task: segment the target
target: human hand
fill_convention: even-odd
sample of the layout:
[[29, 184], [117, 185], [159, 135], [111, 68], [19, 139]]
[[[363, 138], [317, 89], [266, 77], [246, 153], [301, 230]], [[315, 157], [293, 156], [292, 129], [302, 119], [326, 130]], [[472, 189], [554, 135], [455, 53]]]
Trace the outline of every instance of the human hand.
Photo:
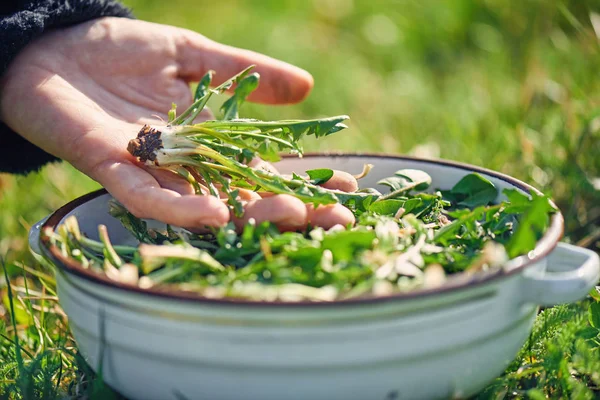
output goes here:
[[[216, 70], [215, 84], [254, 63], [261, 76], [261, 86], [248, 100], [272, 104], [294, 103], [302, 100], [312, 88], [312, 77], [305, 71], [263, 55], [219, 44], [191, 31], [147, 22], [116, 18], [103, 18], [46, 34], [26, 47], [11, 64], [0, 83], [0, 116], [5, 123], [28, 140], [48, 152], [67, 161], [105, 187], [113, 196], [138, 217], [150, 218], [183, 227], [220, 226], [230, 221], [230, 213], [223, 201], [211, 196], [197, 196], [187, 182], [168, 171], [149, 168], [137, 162], [126, 150], [128, 141], [134, 137], [142, 124], [158, 125], [153, 115], [164, 116], [173, 101], [184, 110], [193, 101], [188, 82], [197, 81], [210, 69]], [[260, 221], [270, 220], [285, 229], [298, 229], [309, 223], [326, 227], [339, 223], [345, 224], [354, 220], [352, 213], [340, 204], [314, 210], [292, 196], [280, 195], [262, 199], [256, 194], [248, 194], [245, 216], [238, 224], [250, 218]], [[341, 184], [342, 191], [356, 189], [356, 182], [339, 172], [330, 184]]]

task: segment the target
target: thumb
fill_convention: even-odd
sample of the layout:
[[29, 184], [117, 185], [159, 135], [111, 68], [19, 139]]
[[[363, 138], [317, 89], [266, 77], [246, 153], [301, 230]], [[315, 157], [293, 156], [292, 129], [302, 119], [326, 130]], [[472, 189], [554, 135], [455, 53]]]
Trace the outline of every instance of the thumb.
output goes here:
[[183, 29], [176, 29], [176, 51], [179, 68], [179, 76], [186, 81], [199, 81], [208, 70], [215, 70], [215, 84], [219, 84], [252, 64], [256, 65], [255, 72], [259, 73], [261, 77], [259, 87], [249, 96], [249, 101], [270, 104], [277, 104], [296, 103], [302, 101], [309, 93], [313, 86], [313, 78], [308, 72], [285, 62], [254, 52], [225, 45], [215, 42], [195, 32]]

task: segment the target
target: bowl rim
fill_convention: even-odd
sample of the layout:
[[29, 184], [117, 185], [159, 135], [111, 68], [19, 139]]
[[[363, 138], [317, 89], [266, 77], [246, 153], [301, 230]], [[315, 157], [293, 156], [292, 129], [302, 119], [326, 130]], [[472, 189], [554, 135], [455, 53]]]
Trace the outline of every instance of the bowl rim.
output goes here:
[[[194, 292], [153, 287], [144, 290], [135, 285], [112, 281], [106, 276], [85, 268], [74, 259], [63, 256], [57, 246], [52, 245], [48, 237], [40, 234], [40, 247], [45, 256], [50, 259], [63, 273], [72, 274], [93, 284], [97, 284], [124, 292], [164, 299], [176, 300], [209, 305], [271, 307], [335, 307], [355, 305], [365, 305], [395, 301], [405, 301], [431, 297], [443, 294], [447, 294], [499, 281], [521, 272], [527, 267], [546, 257], [556, 246], [563, 236], [564, 220], [560, 210], [552, 216], [550, 225], [533, 250], [527, 254], [509, 260], [503, 267], [493, 271], [481, 272], [466, 276], [457, 275], [438, 287], [413, 290], [389, 295], [346, 299], [324, 302], [298, 301], [270, 301], [233, 298], [208, 298]], [[386, 153], [366, 152], [311, 152], [303, 154], [303, 158], [331, 157], [375, 158], [400, 160], [440, 165], [488, 175], [510, 184], [529, 193], [543, 194], [539, 190], [532, 186], [508, 175], [481, 167], [446, 159], [432, 159]], [[50, 215], [40, 228], [42, 232], [47, 229], [55, 229], [66, 215], [79, 206], [108, 193], [107, 189], [99, 189], [68, 202]], [[294, 155], [282, 155], [282, 159], [298, 157]]]

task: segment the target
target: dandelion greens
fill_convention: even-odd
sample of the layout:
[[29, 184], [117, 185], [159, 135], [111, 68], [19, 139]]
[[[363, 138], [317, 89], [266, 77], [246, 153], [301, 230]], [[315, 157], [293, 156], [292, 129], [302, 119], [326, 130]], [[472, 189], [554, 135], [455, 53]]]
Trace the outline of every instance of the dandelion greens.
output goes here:
[[[239, 232], [233, 223], [221, 228], [211, 228], [200, 234], [168, 226], [162, 230], [153, 229], [112, 200], [109, 211], [141, 243], [136, 247], [112, 245], [104, 227], [99, 227], [100, 242], [83, 237], [73, 216], [56, 232], [46, 233], [65, 255], [76, 258], [86, 267], [107, 275], [112, 279], [148, 288], [157, 286], [198, 293], [203, 296], [216, 298], [229, 297], [266, 301], [329, 301], [368, 296], [378, 296], [442, 285], [452, 274], [477, 272], [501, 267], [508, 259], [530, 251], [548, 226], [554, 207], [547, 197], [535, 194], [527, 195], [516, 190], [504, 190], [507, 201], [495, 203], [500, 194], [496, 185], [477, 173], [468, 174], [449, 190], [436, 190], [429, 175], [425, 171], [410, 169], [399, 170], [392, 176], [379, 181], [380, 188], [364, 188], [348, 193], [321, 187], [334, 175], [331, 169], [304, 170], [306, 176], [283, 176], [264, 169], [250, 167], [249, 162], [257, 158], [278, 162], [282, 151], [302, 156], [301, 140], [307, 136], [324, 137], [345, 129], [346, 115], [310, 120], [263, 121], [239, 118], [240, 107], [259, 83], [259, 77], [250, 67], [214, 89], [210, 88], [213, 72], [206, 74], [197, 87], [192, 105], [179, 115], [174, 104], [166, 126], [144, 126], [129, 144], [127, 151], [151, 167], [170, 169], [191, 183], [198, 194], [220, 197], [224, 193], [233, 212], [239, 217], [244, 213], [239, 188], [290, 195], [315, 206], [339, 203], [350, 209], [356, 218], [355, 226], [335, 226], [327, 230], [310, 226], [303, 231], [280, 232], [274, 224], [267, 222], [257, 224], [252, 218]], [[220, 119], [195, 123], [196, 119], [211, 97], [232, 88], [236, 84], [233, 94], [222, 104]], [[357, 178], [362, 178], [377, 166], [367, 165]]]

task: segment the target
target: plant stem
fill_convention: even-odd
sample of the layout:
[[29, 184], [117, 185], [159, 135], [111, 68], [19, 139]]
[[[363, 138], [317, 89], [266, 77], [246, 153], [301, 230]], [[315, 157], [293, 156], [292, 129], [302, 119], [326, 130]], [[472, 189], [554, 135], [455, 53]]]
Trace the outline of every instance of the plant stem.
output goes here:
[[378, 199], [373, 202], [376, 202], [381, 201], [393, 198], [401, 194], [409, 191], [422, 184], [424, 182], [411, 182], [410, 184], [406, 186], [391, 192], [378, 198]]
[[[101, 242], [98, 242], [82, 235], [79, 240], [80, 244], [87, 247], [96, 252], [101, 253], [104, 251], [105, 247]], [[137, 249], [136, 247], [127, 246], [121, 245], [113, 245], [112, 247], [116, 253], [122, 256], [132, 256], [136, 253]]]

